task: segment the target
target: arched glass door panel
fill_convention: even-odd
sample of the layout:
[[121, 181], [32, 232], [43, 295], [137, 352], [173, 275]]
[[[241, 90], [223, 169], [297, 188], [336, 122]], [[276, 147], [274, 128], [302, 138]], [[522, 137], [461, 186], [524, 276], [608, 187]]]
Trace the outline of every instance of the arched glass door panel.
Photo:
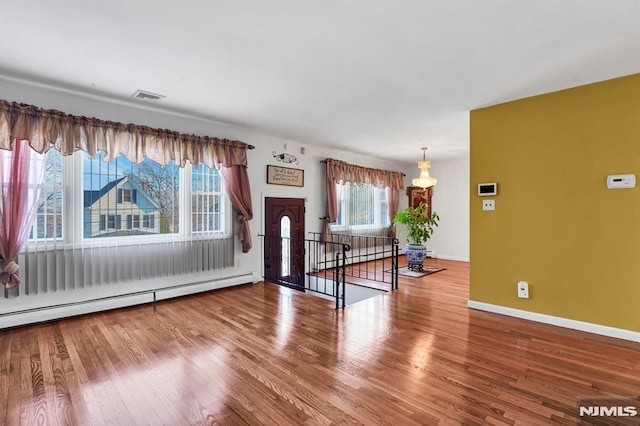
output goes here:
[[288, 277], [291, 273], [291, 240], [289, 239], [291, 235], [291, 222], [289, 216], [282, 216], [280, 223], [280, 237], [282, 238], [281, 255], [281, 267], [280, 272], [282, 277]]

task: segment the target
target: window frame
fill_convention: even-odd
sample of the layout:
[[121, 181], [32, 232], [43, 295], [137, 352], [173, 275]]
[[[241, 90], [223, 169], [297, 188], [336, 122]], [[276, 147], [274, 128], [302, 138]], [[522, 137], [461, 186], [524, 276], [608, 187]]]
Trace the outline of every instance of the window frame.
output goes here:
[[[216, 238], [225, 238], [231, 235], [233, 231], [232, 227], [233, 225], [231, 221], [232, 216], [231, 211], [232, 208], [231, 201], [227, 193], [222, 180], [222, 176], [220, 176], [220, 192], [208, 192], [207, 194], [213, 197], [220, 196], [220, 199], [223, 205], [219, 214], [220, 216], [220, 222], [224, 229], [220, 230], [206, 231], [194, 231], [192, 221], [194, 212], [193, 211], [193, 204], [192, 193], [185, 194], [185, 206], [187, 203], [189, 207], [188, 214], [186, 214], [185, 220], [188, 224], [192, 237], [198, 239], [200, 238], [205, 239], [212, 235]], [[191, 186], [192, 184], [194, 166], [189, 163], [190, 167], [185, 169], [185, 174], [188, 176]]]
[[[40, 185], [32, 185], [38, 187], [40, 191], [40, 198], [50, 190], [54, 195], [59, 193], [60, 201], [60, 210], [48, 211], [45, 204], [44, 211], [40, 213], [37, 205], [36, 210], [31, 226], [30, 235], [26, 243], [47, 241], [54, 242], [62, 242], [65, 238], [65, 230], [64, 221], [66, 208], [65, 207], [65, 201], [64, 188], [65, 184], [64, 177], [64, 169], [63, 165], [65, 157], [54, 150], [54, 152], [49, 151], [43, 154], [37, 154], [44, 157], [45, 164], [43, 174], [43, 180], [47, 177], [47, 163], [49, 160], [49, 155], [56, 154], [59, 156], [60, 164], [60, 171], [54, 171], [54, 182], [47, 182], [45, 179]], [[38, 238], [39, 219], [42, 218], [43, 226], [43, 233], [46, 233], [48, 218], [54, 217], [53, 223], [54, 229], [54, 236]], [[56, 236], [57, 232], [55, 228], [60, 227], [60, 236]], [[59, 222], [55, 217], [60, 216]], [[60, 183], [57, 182], [59, 177]]]
[[386, 205], [388, 212], [388, 201], [386, 192], [387, 188], [383, 188], [368, 184], [358, 185], [354, 185], [357, 187], [371, 187], [373, 190], [373, 199], [370, 203], [374, 206], [374, 210], [372, 216], [374, 220], [372, 224], [364, 224], [354, 225], [350, 223], [352, 213], [350, 210], [350, 197], [351, 193], [350, 188], [353, 184], [349, 182], [336, 185], [339, 196], [339, 203], [338, 220], [334, 223], [330, 224], [332, 231], [346, 231], [350, 230], [355, 231], [360, 230], [381, 229], [385, 229], [391, 226], [388, 216], [385, 218], [387, 223], [382, 223], [380, 220], [382, 219], [382, 195], [384, 192], [384, 205]]
[[[85, 152], [77, 151], [72, 156], [62, 156], [62, 198], [63, 202], [62, 215], [62, 238], [30, 238], [24, 247], [56, 242], [52, 247], [74, 247], [121, 246], [143, 244], [151, 244], [186, 238], [194, 239], [222, 239], [230, 237], [233, 233], [231, 202], [222, 183], [222, 208], [221, 217], [225, 218], [221, 223], [223, 229], [219, 231], [207, 232], [193, 231], [191, 225], [191, 171], [193, 166], [188, 161], [184, 167], [178, 167], [179, 190], [178, 195], [179, 205], [179, 231], [174, 233], [147, 235], [125, 235], [100, 238], [92, 237], [84, 238], [84, 199], [83, 164]], [[103, 224], [99, 221], [104, 220], [104, 231], [111, 230], [127, 229], [127, 212], [100, 215], [98, 219], [98, 228]], [[151, 229], [156, 225], [158, 218], [153, 215], [148, 221], [152, 228], [143, 228], [143, 214], [132, 214], [131, 223], [133, 229]], [[118, 218], [114, 217], [112, 223], [107, 216], [120, 216], [120, 228], [117, 228]], [[130, 190], [129, 199], [133, 200], [135, 190]], [[125, 196], [123, 191], [122, 201], [127, 202]], [[107, 227], [114, 224], [114, 228]]]

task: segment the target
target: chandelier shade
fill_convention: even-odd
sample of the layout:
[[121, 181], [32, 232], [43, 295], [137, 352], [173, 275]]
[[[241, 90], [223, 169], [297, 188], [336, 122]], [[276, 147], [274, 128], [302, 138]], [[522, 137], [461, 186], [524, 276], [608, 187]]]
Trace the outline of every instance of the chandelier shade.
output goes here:
[[431, 165], [431, 161], [426, 161], [426, 153], [427, 147], [423, 147], [423, 160], [418, 162], [418, 168], [420, 169], [420, 173], [419, 177], [412, 180], [412, 185], [420, 187], [424, 189], [431, 187], [436, 185], [437, 179], [429, 175], [429, 169]]

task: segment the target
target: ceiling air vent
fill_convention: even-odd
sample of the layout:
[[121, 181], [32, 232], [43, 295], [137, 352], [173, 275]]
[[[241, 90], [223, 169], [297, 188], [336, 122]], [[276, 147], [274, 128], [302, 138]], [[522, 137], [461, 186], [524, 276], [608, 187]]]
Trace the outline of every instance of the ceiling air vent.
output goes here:
[[156, 102], [161, 100], [165, 98], [165, 97], [166, 96], [142, 90], [138, 90], [131, 96], [136, 99], [145, 101]]

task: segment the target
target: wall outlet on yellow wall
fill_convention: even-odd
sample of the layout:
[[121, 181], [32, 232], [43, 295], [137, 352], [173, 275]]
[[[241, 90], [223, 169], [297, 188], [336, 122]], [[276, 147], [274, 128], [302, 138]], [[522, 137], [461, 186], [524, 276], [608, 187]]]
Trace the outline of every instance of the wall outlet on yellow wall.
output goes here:
[[524, 298], [528, 299], [529, 297], [529, 286], [527, 282], [525, 281], [520, 281], [517, 286], [518, 290], [518, 297], [520, 298]]
[[494, 211], [495, 209], [495, 201], [493, 200], [482, 200], [482, 206], [484, 211]]

